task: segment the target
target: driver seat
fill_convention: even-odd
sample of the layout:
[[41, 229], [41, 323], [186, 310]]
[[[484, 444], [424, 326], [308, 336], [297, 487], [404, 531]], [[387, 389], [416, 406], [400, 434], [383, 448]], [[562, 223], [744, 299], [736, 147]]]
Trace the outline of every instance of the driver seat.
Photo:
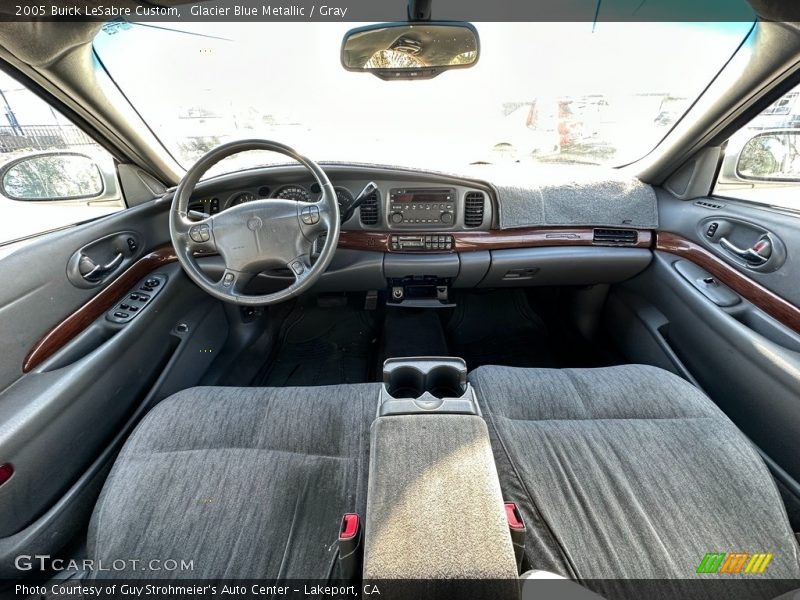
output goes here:
[[[376, 413], [379, 383], [301, 388], [258, 388], [196, 387], [179, 392], [153, 408], [134, 431], [116, 461], [97, 504], [88, 531], [88, 556], [107, 564], [119, 559], [141, 561], [134, 569], [102, 571], [102, 578], [226, 579], [287, 578], [327, 579], [336, 576], [337, 538], [343, 513], [354, 512], [365, 515], [370, 424]], [[192, 561], [192, 569], [153, 572], [145, 569], [163, 565], [166, 560]]]

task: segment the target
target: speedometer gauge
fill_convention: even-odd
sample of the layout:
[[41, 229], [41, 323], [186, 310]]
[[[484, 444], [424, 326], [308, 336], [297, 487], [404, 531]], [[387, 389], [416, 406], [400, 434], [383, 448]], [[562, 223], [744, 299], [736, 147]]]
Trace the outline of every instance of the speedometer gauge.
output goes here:
[[310, 202], [310, 197], [308, 191], [299, 186], [287, 186], [280, 189], [277, 193], [275, 197], [279, 199], [284, 199], [305, 202]]
[[254, 194], [249, 192], [244, 192], [235, 196], [230, 202], [230, 206], [236, 206], [248, 202], [255, 200], [256, 198]]

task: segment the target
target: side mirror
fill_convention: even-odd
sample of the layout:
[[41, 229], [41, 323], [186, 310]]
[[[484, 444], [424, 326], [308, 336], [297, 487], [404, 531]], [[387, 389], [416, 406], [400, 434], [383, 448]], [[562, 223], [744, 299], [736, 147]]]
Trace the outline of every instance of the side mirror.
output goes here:
[[371, 73], [385, 80], [398, 79], [431, 79], [446, 70], [473, 66], [479, 58], [479, 37], [476, 28], [467, 22], [439, 22], [425, 22], [376, 24], [351, 30], [344, 36], [341, 52], [341, 62], [346, 70]]
[[13, 161], [0, 170], [0, 192], [9, 199], [23, 201], [60, 201], [98, 198], [104, 191], [104, 181], [99, 167], [92, 159], [82, 154], [68, 153], [50, 153], [29, 156]]
[[739, 153], [736, 165], [736, 175], [740, 178], [746, 180], [782, 182], [795, 182], [800, 181], [800, 130], [772, 130], [759, 133], [746, 142]]

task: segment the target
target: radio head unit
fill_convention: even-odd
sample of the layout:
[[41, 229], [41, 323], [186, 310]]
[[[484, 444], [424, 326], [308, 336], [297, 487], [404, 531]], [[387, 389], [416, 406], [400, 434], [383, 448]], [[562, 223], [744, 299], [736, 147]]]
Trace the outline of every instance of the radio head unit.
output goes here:
[[453, 225], [456, 221], [457, 194], [454, 188], [395, 188], [390, 190], [389, 222], [390, 226], [412, 226], [447, 227]]

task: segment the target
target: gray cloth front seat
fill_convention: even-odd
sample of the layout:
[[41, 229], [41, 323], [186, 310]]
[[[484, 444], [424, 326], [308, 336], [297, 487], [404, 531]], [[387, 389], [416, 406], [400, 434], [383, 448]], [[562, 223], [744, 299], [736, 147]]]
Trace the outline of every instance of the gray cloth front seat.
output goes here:
[[[370, 425], [375, 415], [379, 389], [373, 384], [304, 388], [189, 388], [163, 401], [146, 415], [119, 455], [95, 509], [89, 529], [88, 556], [110, 566], [114, 560], [139, 560], [137, 567], [101, 572], [98, 577], [151, 578], [324, 578], [335, 577], [336, 542], [343, 513], [365, 511]], [[162, 561], [152, 566], [174, 566], [164, 560], [193, 561], [192, 570], [144, 571], [152, 560]]]
[[773, 553], [771, 561], [761, 577], [793, 579], [800, 577], [799, 550], [774, 481], [753, 446], [711, 400], [689, 383], [661, 369], [638, 364], [600, 369], [521, 369], [489, 366], [479, 368], [470, 374], [487, 420], [505, 500], [516, 502], [528, 526], [526, 556], [531, 568], [554, 572], [571, 579], [688, 579], [706, 576], [695, 573], [706, 553]]

